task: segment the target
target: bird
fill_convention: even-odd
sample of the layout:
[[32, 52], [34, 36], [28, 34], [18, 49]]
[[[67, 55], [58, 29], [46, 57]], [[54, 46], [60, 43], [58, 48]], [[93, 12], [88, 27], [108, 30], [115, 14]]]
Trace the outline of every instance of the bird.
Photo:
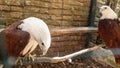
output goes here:
[[98, 23], [98, 33], [100, 37], [104, 42], [109, 49], [111, 49], [114, 55], [116, 63], [119, 64], [120, 64], [120, 55], [116, 55], [115, 52], [117, 53], [117, 51], [113, 51], [120, 48], [120, 22], [118, 17], [116, 13], [112, 10], [110, 6], [104, 5], [100, 7], [99, 11], [101, 14], [101, 16]]
[[37, 46], [37, 44], [40, 48], [43, 54], [41, 55], [46, 55], [47, 52], [50, 47], [51, 43], [51, 38], [50, 31], [47, 24], [41, 19], [34, 17], [29, 17], [27, 18], [26, 18], [17, 22], [14, 23], [8, 26], [3, 30], [0, 33], [0, 34], [4, 35], [5, 39], [6, 45], [3, 46], [5, 46], [7, 50], [6, 50], [8, 55], [8, 59], [10, 57], [17, 59], [17, 57], [22, 56], [20, 57], [25, 57], [27, 55], [31, 54], [31, 52], [33, 52]]
[[29, 50], [29, 53], [33, 51], [37, 46], [38, 43], [43, 53], [43, 55], [47, 55], [46, 54], [50, 46], [51, 42], [51, 37], [49, 29], [46, 23], [44, 23], [44, 21], [34, 17], [29, 17], [31, 18], [24, 19], [22, 24], [17, 27], [23, 31], [25, 31], [29, 33], [30, 35], [30, 41], [29, 39], [30, 43], [28, 43], [21, 53], [23, 54], [21, 55], [25, 55]]

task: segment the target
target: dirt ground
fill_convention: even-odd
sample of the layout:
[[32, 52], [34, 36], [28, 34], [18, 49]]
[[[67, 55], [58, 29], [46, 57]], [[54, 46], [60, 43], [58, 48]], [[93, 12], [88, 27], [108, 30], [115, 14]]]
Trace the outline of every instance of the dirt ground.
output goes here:
[[89, 58], [86, 59], [76, 60], [71, 63], [67, 62], [69, 61], [57, 63], [53, 64], [49, 63], [42, 63], [30, 65], [18, 66], [13, 67], [16, 68], [117, 68], [115, 67], [114, 67], [108, 64], [98, 60], [94, 59], [87, 59]]

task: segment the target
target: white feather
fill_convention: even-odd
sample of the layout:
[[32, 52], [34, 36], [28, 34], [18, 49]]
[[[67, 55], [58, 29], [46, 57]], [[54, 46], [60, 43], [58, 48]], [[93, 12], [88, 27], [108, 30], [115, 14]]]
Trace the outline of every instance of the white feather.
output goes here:
[[[49, 48], [51, 43], [51, 39], [50, 32], [46, 23], [43, 23], [45, 22], [41, 20], [41, 19], [33, 17], [29, 17], [29, 18], [24, 19], [22, 24], [17, 27], [21, 29], [22, 29], [22, 30], [27, 32], [30, 33], [31, 36], [33, 36], [33, 38], [37, 41], [41, 48], [42, 49], [48, 50], [48, 48]], [[44, 43], [44, 46], [40, 44]]]
[[108, 6], [105, 5], [105, 6], [100, 7], [100, 12], [102, 15], [100, 19], [117, 19], [118, 17], [116, 13]]

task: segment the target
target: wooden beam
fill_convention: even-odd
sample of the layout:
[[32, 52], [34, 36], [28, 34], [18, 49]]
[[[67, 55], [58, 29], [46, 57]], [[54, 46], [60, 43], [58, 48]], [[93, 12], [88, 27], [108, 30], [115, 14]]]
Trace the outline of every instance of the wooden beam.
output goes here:
[[74, 32], [75, 33], [82, 32], [86, 33], [91, 32], [97, 32], [98, 28], [96, 27], [73, 27], [71, 28], [54, 28], [50, 30], [51, 34], [58, 34], [62, 33], [66, 34], [69, 33], [73, 33]]

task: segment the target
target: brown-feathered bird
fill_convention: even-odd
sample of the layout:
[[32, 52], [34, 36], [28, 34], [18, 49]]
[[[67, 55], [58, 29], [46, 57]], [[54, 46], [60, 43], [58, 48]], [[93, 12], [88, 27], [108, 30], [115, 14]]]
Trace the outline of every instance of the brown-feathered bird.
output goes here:
[[[109, 48], [113, 50], [113, 49], [118, 49], [120, 48], [120, 20], [119, 22], [118, 17], [116, 13], [108, 6], [104, 6], [100, 7], [100, 12], [102, 15], [99, 21], [98, 30], [100, 36], [108, 47]], [[117, 54], [117, 51], [119, 51], [120, 51], [120, 50], [117, 50], [116, 51], [114, 50], [114, 52], [113, 52], [115, 56], [115, 59], [117, 63], [120, 63], [120, 56], [115, 54], [115, 51]]]
[[3, 34], [5, 38], [6, 44], [5, 46], [7, 50], [8, 58], [11, 57], [15, 58], [15, 59], [20, 56], [24, 56], [31, 53], [33, 51], [34, 51], [37, 46], [38, 45], [39, 45], [44, 56], [46, 54], [50, 46], [51, 42], [51, 38], [49, 30], [47, 24], [42, 21], [41, 19], [33, 17], [28, 17], [30, 18], [27, 18], [18, 22], [12, 24], [5, 28], [1, 33], [2, 34]]
[[28, 33], [17, 28], [18, 26], [19, 25], [24, 22], [21, 21], [19, 22], [14, 23], [9, 26], [5, 28], [6, 29], [2, 31], [5, 36], [5, 40], [7, 44], [7, 51], [9, 56], [13, 57], [17, 57], [21, 54], [20, 53], [25, 47], [29, 41], [30, 37], [29, 33]]

